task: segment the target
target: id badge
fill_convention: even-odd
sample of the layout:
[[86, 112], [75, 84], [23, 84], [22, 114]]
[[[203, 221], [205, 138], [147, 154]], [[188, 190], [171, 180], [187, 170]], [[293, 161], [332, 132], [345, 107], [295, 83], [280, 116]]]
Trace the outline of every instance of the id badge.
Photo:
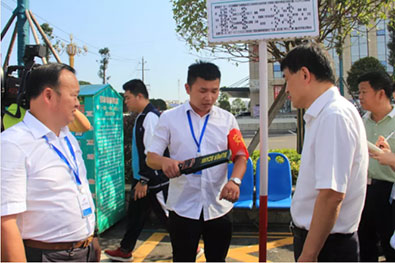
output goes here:
[[85, 193], [81, 194], [79, 194], [78, 197], [79, 205], [81, 210], [82, 216], [83, 218], [89, 215], [93, 212], [91, 207], [89, 201], [88, 195]]

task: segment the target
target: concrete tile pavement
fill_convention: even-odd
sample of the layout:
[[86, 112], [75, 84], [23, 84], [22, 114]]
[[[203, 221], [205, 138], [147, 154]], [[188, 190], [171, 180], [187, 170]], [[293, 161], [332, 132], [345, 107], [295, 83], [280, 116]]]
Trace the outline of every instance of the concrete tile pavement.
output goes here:
[[[172, 254], [170, 239], [168, 234], [164, 229], [156, 228], [155, 222], [148, 222], [146, 227], [140, 236], [133, 254], [133, 262], [172, 262]], [[258, 229], [254, 226], [248, 227], [247, 231], [242, 231], [247, 227], [239, 225], [235, 225], [231, 246], [228, 253], [227, 262], [257, 262], [259, 255], [259, 242]], [[287, 224], [269, 224], [267, 250], [267, 260], [271, 262], [289, 262], [293, 261], [292, 236], [288, 229]], [[101, 262], [112, 262], [104, 253], [104, 249], [114, 249], [118, 247], [124, 232], [126, 220], [124, 219], [100, 235], [100, 242], [102, 249], [102, 255]], [[197, 259], [198, 262], [206, 262], [204, 255]], [[200, 246], [204, 247], [202, 240]]]

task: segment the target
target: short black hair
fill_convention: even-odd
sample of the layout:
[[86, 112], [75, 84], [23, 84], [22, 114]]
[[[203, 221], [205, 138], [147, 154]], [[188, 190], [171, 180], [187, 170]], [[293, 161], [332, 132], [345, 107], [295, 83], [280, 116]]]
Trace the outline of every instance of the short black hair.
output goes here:
[[221, 78], [221, 74], [219, 68], [214, 64], [209, 62], [199, 61], [198, 62], [193, 64], [189, 66], [188, 70], [187, 83], [191, 88], [193, 84], [194, 84], [197, 78], [199, 77], [205, 80], [210, 80], [208, 81], [219, 79]]
[[328, 81], [334, 84], [335, 82], [335, 77], [331, 59], [327, 51], [317, 44], [310, 43], [300, 45], [291, 50], [281, 62], [281, 71], [287, 68], [291, 73], [295, 73], [303, 67], [305, 67], [314, 75], [317, 80], [321, 82]]
[[383, 89], [386, 95], [390, 100], [392, 96], [392, 92], [394, 91], [394, 84], [391, 79], [391, 78], [386, 72], [382, 71], [371, 71], [373, 72], [369, 72], [365, 73], [358, 78], [357, 82], [358, 84], [362, 82], [368, 81], [372, 88], [376, 91]]
[[34, 99], [38, 97], [43, 91], [45, 87], [49, 87], [57, 91], [59, 86], [59, 80], [60, 74], [62, 70], [67, 70], [74, 74], [75, 74], [75, 70], [68, 65], [61, 63], [48, 63], [50, 64], [45, 64], [37, 67], [32, 70], [28, 75], [26, 81], [26, 95], [28, 100]]
[[126, 91], [128, 91], [134, 95], [135, 96], [139, 95], [137, 94], [142, 94], [145, 99], [149, 99], [148, 91], [147, 90], [146, 86], [142, 80], [138, 79], [134, 79], [127, 82], [123, 85], [123, 89]]

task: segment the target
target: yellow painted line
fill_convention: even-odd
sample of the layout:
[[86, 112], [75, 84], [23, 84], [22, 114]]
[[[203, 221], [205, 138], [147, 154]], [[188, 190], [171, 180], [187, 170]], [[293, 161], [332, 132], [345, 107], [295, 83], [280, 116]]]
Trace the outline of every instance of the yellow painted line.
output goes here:
[[249, 245], [251, 246], [246, 246], [235, 248], [230, 248], [227, 256], [239, 262], [256, 262], [258, 261], [258, 257], [249, 254], [251, 253], [258, 252], [259, 250], [259, 245]]
[[[230, 249], [228, 253], [228, 257], [240, 262], [256, 262], [259, 260], [258, 256], [254, 256], [250, 254], [253, 253], [258, 253], [259, 255], [259, 244], [255, 245], [245, 246], [234, 248], [230, 248]], [[272, 241], [267, 243], [267, 250], [268, 250], [279, 247], [292, 244], [294, 242], [293, 241], [292, 237], [286, 237], [288, 238], [283, 238], [278, 240]]]
[[138, 262], [142, 262], [153, 250], [164, 238], [168, 234], [164, 233], [154, 233], [142, 244], [133, 252], [133, 261]]
[[273, 241], [267, 243], [267, 250], [274, 248], [281, 247], [286, 245], [290, 245], [293, 244], [293, 237], [288, 237], [286, 238], [280, 239]]
[[[166, 233], [154, 233], [133, 252], [133, 262], [142, 262], [168, 234]], [[237, 261], [242, 262], [258, 262], [258, 257], [250, 254], [255, 253], [259, 253], [259, 244], [254, 245], [230, 248], [227, 256]], [[274, 248], [292, 244], [294, 239], [291, 237], [287, 237], [285, 238], [277, 236], [278, 239], [267, 243], [267, 251]], [[206, 260], [204, 254], [196, 260], [198, 262], [205, 262]], [[203, 241], [199, 241], [199, 246], [204, 248]], [[232, 236], [237, 238], [246, 237], [252, 237], [250, 236], [246, 236]], [[171, 262], [171, 260], [159, 260], [162, 262]], [[288, 232], [287, 235], [291, 235]]]

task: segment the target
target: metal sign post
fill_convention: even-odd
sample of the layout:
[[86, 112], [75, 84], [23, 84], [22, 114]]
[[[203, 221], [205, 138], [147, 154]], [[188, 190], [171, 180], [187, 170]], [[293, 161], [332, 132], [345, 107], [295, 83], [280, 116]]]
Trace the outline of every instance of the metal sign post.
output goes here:
[[268, 181], [268, 96], [268, 68], [267, 45], [266, 41], [271, 40], [310, 37], [314, 37], [319, 35], [319, 26], [317, 0], [230, 0], [207, 0], [208, 26], [209, 42], [214, 44], [244, 42], [255, 40], [259, 40], [259, 82], [260, 94], [259, 96], [260, 106], [260, 201], [259, 218], [260, 216], [259, 233], [259, 262], [266, 262], [267, 254], [267, 219]]
[[268, 189], [268, 114], [268, 90], [267, 71], [267, 44], [264, 40], [259, 42], [259, 78], [260, 80], [259, 85], [260, 93], [259, 91], [260, 114], [259, 116], [260, 120], [260, 181], [260, 192], [259, 223], [259, 262], [266, 262], [267, 256], [267, 233], [268, 215], [267, 211]]

